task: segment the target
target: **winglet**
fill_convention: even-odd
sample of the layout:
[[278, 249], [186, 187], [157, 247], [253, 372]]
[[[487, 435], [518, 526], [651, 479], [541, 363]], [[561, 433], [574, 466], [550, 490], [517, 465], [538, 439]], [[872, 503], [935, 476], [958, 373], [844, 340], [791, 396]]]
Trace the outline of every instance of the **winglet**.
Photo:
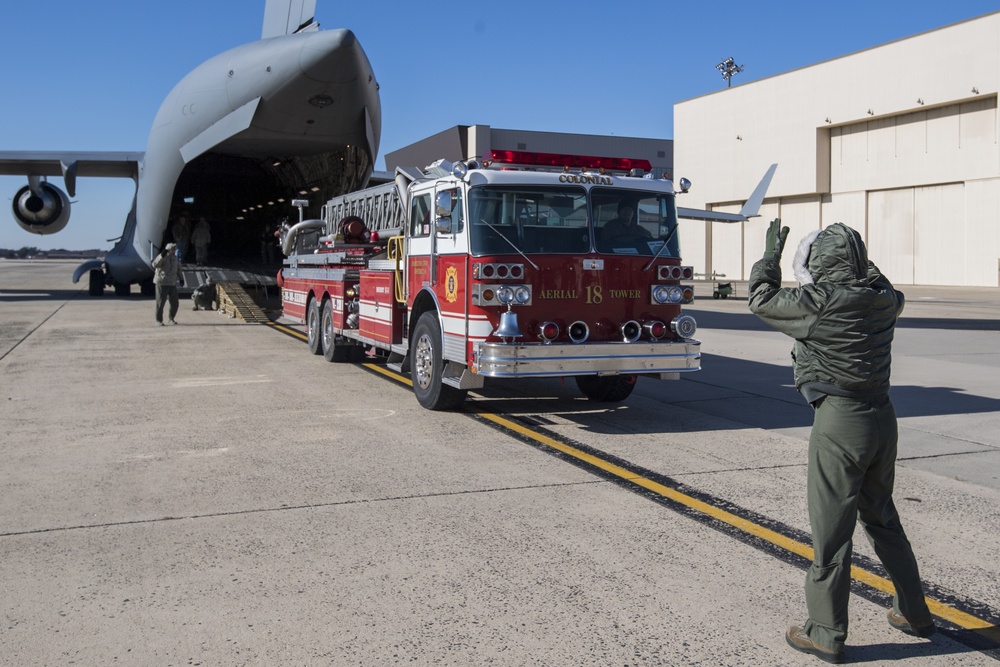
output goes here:
[[749, 198], [741, 209], [739, 214], [747, 218], [757, 217], [761, 206], [777, 166], [776, 162], [770, 166], [762, 179]]

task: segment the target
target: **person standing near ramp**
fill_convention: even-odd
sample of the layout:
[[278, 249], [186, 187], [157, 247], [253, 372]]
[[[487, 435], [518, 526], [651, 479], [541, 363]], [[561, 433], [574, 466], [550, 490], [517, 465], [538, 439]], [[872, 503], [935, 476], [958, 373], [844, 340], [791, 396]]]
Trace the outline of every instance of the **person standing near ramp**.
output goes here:
[[205, 218], [201, 216], [192, 233], [191, 240], [195, 246], [196, 256], [196, 263], [203, 266], [207, 263], [208, 249], [211, 238], [211, 234], [209, 224]]
[[796, 254], [793, 267], [800, 286], [781, 288], [780, 256], [789, 230], [774, 219], [769, 228], [764, 256], [751, 267], [749, 309], [766, 323], [796, 340], [792, 354], [796, 388], [814, 408], [814, 421], [809, 443], [807, 485], [808, 509], [813, 538], [814, 560], [806, 575], [805, 590], [808, 618], [802, 627], [792, 626], [786, 633], [786, 642], [793, 648], [832, 663], [842, 663], [848, 630], [848, 603], [851, 583], [852, 535], [859, 519], [869, 540], [893, 582], [896, 594], [887, 616], [891, 627], [921, 637], [929, 637], [936, 629], [924, 596], [917, 563], [892, 499], [898, 434], [897, 419], [888, 393], [894, 328], [905, 299], [870, 260], [859, 233], [839, 222], [805, 236]]
[[157, 325], [163, 326], [163, 311], [165, 303], [169, 300], [169, 324], [176, 324], [175, 319], [179, 306], [177, 283], [183, 283], [179, 260], [176, 255], [176, 245], [172, 243], [167, 243], [161, 252], [152, 260], [152, 267], [154, 271], [154, 280], [156, 295], [156, 303], [155, 316]]

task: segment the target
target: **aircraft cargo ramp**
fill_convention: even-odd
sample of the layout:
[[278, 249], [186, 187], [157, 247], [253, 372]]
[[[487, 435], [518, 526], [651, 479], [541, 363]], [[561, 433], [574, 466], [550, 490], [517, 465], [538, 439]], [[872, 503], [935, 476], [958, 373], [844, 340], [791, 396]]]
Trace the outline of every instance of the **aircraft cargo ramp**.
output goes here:
[[269, 311], [280, 313], [280, 294], [274, 275], [268, 269], [258, 266], [206, 266], [187, 264], [182, 266], [183, 286], [179, 291], [182, 297], [189, 297], [193, 291], [211, 279], [216, 286], [218, 309], [230, 316], [249, 322], [266, 322], [270, 320]]
[[218, 283], [217, 288], [218, 309], [231, 317], [236, 317], [248, 322], [266, 322], [270, 320], [264, 309], [260, 306], [240, 283], [234, 282]]

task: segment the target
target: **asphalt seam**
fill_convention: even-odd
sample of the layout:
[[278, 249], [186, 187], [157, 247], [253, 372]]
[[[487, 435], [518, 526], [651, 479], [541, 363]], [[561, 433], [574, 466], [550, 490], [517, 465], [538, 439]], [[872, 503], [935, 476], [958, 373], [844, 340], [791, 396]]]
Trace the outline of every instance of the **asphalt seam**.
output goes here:
[[22, 338], [18, 340], [6, 351], [0, 356], [0, 361], [2, 361], [18, 347], [22, 343], [26, 340], [49, 321], [53, 317], [60, 312], [62, 308], [79, 295], [79, 292], [61, 304], [53, 311], [33, 328], [26, 333]]
[[0, 533], [0, 538], [16, 537], [41, 534], [162, 523], [176, 521], [206, 519], [234, 516], [337, 507], [425, 499], [432, 498], [520, 491], [608, 484], [608, 480], [596, 479], [576, 482], [529, 485], [430, 493], [339, 501], [332, 502], [281, 506], [179, 516], [169, 516], [146, 519], [33, 529], [29, 530]]

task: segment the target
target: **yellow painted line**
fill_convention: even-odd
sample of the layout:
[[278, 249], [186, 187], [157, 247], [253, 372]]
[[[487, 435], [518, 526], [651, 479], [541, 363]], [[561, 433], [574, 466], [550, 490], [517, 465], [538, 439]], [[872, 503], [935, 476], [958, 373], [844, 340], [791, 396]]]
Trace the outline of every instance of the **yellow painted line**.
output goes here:
[[[470, 409], [480, 417], [589, 464], [622, 479], [709, 516], [811, 561], [814, 555], [813, 548], [736, 515], [644, 477], [626, 469], [501, 417], [470, 405]], [[932, 614], [962, 628], [972, 630], [989, 639], [1000, 642], [1000, 628], [972, 615], [928, 597], [926, 600]], [[890, 580], [852, 565], [851, 572], [854, 579], [884, 593], [894, 595], [894, 588]]]
[[412, 387], [412, 381], [409, 379], [377, 364], [371, 363], [362, 363], [363, 366], [398, 382], [405, 384], [408, 386]]
[[308, 341], [308, 336], [299, 331], [285, 325], [272, 322], [265, 322], [266, 325], [303, 341]]
[[[485, 411], [471, 403], [466, 409], [480, 417], [537, 442], [680, 504], [700, 512], [750, 535], [757, 537], [812, 562], [814, 551], [811, 547], [717, 507], [639, 475], [634, 472], [530, 429], [510, 420]], [[927, 596], [926, 601], [932, 614], [959, 627], [973, 631], [993, 641], [1000, 643], [1000, 628], [974, 616]], [[874, 589], [890, 595], [894, 595], [894, 587], [888, 579], [852, 565], [851, 570], [852, 578]], [[378, 364], [362, 363], [365, 367], [388, 378], [412, 387], [411, 380]], [[271, 326], [306, 341], [306, 336], [293, 329], [272, 323]]]

